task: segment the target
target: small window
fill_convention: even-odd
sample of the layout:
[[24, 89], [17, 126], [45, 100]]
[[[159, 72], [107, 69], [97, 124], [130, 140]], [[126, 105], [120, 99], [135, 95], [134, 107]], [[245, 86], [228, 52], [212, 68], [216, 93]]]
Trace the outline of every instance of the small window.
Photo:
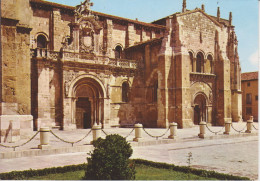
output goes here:
[[122, 102], [129, 102], [129, 84], [126, 82], [125, 81], [122, 85]]
[[115, 51], [115, 58], [118, 59], [122, 58], [122, 50], [121, 46], [116, 46]]
[[246, 115], [252, 115], [252, 108], [250, 107], [246, 107]]
[[246, 104], [252, 104], [252, 94], [246, 94]]
[[256, 101], [258, 101], [258, 95], [256, 95], [255, 98]]
[[247, 86], [250, 87], [250, 82], [249, 83], [248, 81]]
[[45, 36], [43, 35], [39, 35], [37, 38], [37, 48], [47, 48], [47, 41]]
[[196, 67], [196, 72], [200, 72], [199, 73], [203, 72], [203, 64], [204, 62], [203, 55], [201, 52], [197, 54]]
[[212, 55], [208, 55], [207, 58], [210, 62], [210, 73], [213, 73], [213, 59]]

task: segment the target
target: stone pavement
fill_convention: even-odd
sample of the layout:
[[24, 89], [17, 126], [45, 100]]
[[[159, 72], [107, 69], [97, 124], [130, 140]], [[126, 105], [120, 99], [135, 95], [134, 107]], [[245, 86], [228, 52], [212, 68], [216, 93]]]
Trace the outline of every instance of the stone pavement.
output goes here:
[[[187, 156], [190, 151], [192, 155], [191, 167], [204, 169], [241, 176], [245, 176], [254, 179], [258, 179], [258, 141], [257, 130], [253, 130], [253, 134], [239, 133], [232, 129], [230, 135], [223, 135], [223, 131], [217, 135], [210, 132], [206, 128], [206, 139], [198, 139], [199, 127], [195, 127], [186, 129], [178, 129], [176, 140], [168, 140], [169, 131], [163, 138], [155, 139], [143, 132], [143, 140], [139, 143], [133, 142], [134, 132], [126, 139], [132, 144], [134, 152], [131, 158], [140, 158], [153, 161], [169, 163], [177, 165], [187, 165]], [[39, 143], [39, 134], [33, 141], [26, 145], [16, 149], [15, 153], [26, 152], [26, 154], [18, 158], [12, 157], [9, 159], [0, 159], [0, 172], [7, 172], [17, 170], [37, 169], [67, 165], [78, 164], [86, 162], [87, 153], [94, 148], [89, 144], [92, 139], [92, 133], [88, 137], [81, 142], [76, 144], [72, 148], [71, 144], [62, 142], [53, 136], [50, 137], [52, 147], [52, 151], [47, 151], [43, 150], [40, 156], [30, 156], [40, 151], [36, 148]], [[90, 130], [64, 131], [60, 131], [56, 130], [55, 133], [65, 140], [73, 141], [83, 137]], [[112, 128], [104, 130], [108, 134], [112, 134], [116, 133], [126, 137], [132, 129], [128, 128]], [[165, 133], [166, 129], [146, 129], [151, 135], [160, 135]], [[0, 147], [0, 154], [14, 153], [13, 149]], [[234, 123], [235, 130], [241, 130], [245, 127], [246, 123]], [[209, 127], [214, 131], [220, 131], [222, 127]], [[25, 142], [27, 140], [21, 140], [19, 143]], [[258, 128], [258, 124], [254, 123], [255, 127]], [[105, 138], [105, 133], [101, 135]], [[3, 143], [10, 145], [10, 143]]]

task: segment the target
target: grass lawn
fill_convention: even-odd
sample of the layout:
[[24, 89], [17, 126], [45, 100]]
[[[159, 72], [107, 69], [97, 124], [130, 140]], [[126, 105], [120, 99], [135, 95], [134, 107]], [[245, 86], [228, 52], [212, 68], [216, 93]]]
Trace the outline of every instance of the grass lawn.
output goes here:
[[[137, 170], [136, 176], [136, 180], [218, 180], [215, 178], [211, 178], [203, 177], [192, 174], [188, 174], [167, 169], [157, 168], [147, 166], [145, 165], [140, 164], [136, 165], [136, 172]], [[40, 176], [28, 178], [28, 180], [81, 180], [85, 173], [84, 170], [80, 170], [82, 171], [77, 171], [64, 173], [60, 174], [51, 174], [44, 176]]]

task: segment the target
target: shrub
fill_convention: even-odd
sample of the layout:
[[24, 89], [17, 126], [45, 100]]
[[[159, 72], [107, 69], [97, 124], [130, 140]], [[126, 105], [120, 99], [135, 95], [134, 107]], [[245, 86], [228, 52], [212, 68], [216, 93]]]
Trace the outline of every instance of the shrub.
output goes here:
[[46, 169], [33, 170], [33, 169], [22, 171], [14, 171], [6, 173], [0, 173], [0, 180], [26, 180], [31, 177], [36, 176], [42, 176], [50, 174], [67, 173], [65, 172], [74, 171], [82, 170], [86, 169], [86, 164], [81, 164], [79, 165], [73, 165], [61, 167], [45, 168]]
[[211, 171], [199, 169], [195, 169], [190, 167], [182, 166], [176, 166], [172, 164], [162, 163], [158, 162], [154, 162], [146, 160], [138, 159], [134, 159], [133, 161], [137, 164], [142, 164], [148, 166], [150, 166], [156, 168], [172, 169], [172, 170], [181, 172], [186, 173], [191, 173], [195, 175], [211, 178], [216, 178], [222, 180], [250, 180], [249, 178], [245, 177], [235, 176], [227, 174], [222, 173], [218, 173], [214, 171]]
[[134, 164], [131, 164], [129, 159], [133, 152], [132, 147], [131, 149], [130, 143], [127, 142], [125, 138], [124, 138], [119, 135], [115, 134], [106, 136], [106, 139], [98, 138], [93, 144], [95, 148], [94, 151], [89, 154], [92, 157], [88, 158], [87, 157], [88, 163], [86, 170], [84, 179], [89, 180], [131, 180], [135, 179], [135, 168]]

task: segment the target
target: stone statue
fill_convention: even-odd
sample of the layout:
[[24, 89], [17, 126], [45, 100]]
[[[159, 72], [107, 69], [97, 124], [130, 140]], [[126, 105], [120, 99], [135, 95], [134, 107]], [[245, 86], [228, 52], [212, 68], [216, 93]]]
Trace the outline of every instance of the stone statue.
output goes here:
[[75, 10], [75, 14], [78, 16], [83, 14], [83, 12], [86, 12], [86, 14], [90, 14], [91, 10], [90, 7], [93, 6], [93, 3], [90, 2], [90, 0], [86, 0], [82, 3], [81, 1], [81, 4], [77, 6], [76, 6]]

